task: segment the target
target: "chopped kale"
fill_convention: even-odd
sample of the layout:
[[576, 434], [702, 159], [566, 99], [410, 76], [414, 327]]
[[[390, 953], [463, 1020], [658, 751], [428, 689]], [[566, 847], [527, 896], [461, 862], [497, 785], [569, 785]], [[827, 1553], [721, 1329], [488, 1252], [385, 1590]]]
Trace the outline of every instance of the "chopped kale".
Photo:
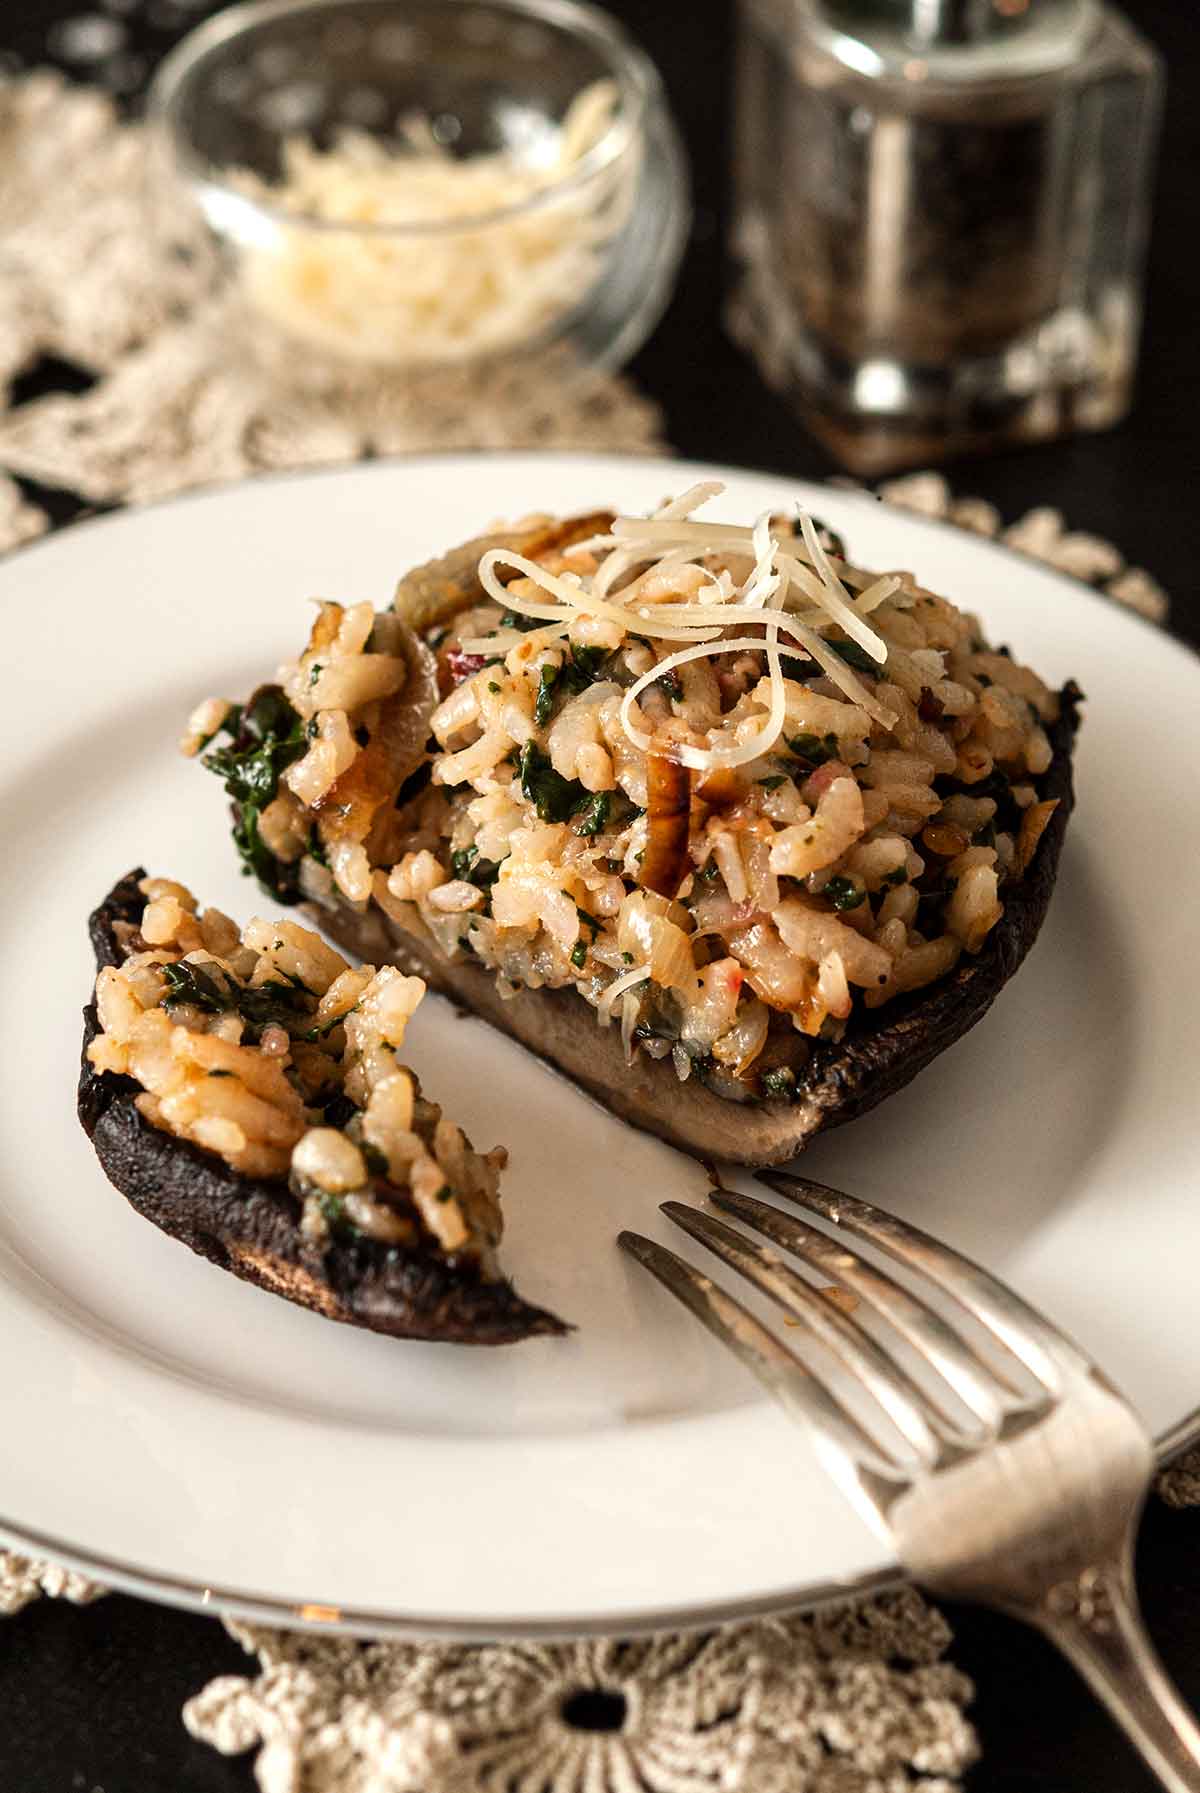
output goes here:
[[825, 882], [822, 893], [837, 911], [847, 911], [858, 907], [864, 902], [866, 894], [865, 890], [856, 885], [851, 878], [841, 875], [834, 875]]
[[186, 1004], [212, 1014], [225, 1013], [234, 1006], [231, 997], [212, 975], [199, 966], [182, 961], [162, 965], [162, 970], [167, 989], [162, 1005], [168, 1009]]
[[506, 608], [502, 613], [500, 620], [500, 626], [526, 633], [545, 626], [545, 619], [527, 616]]
[[826, 638], [826, 645], [839, 655], [853, 669], [872, 676], [880, 676], [885, 668], [871, 654], [858, 643], [848, 640]]
[[489, 860], [479, 858], [477, 849], [474, 845], [451, 853], [451, 865], [455, 879], [468, 882], [483, 890], [490, 890], [499, 877], [499, 865]]
[[298, 986], [293, 982], [272, 980], [255, 988], [234, 988], [233, 1004], [252, 1030], [261, 1030], [272, 1023], [286, 1028], [299, 1017], [307, 1018], [312, 1012], [314, 998], [302, 984]]
[[205, 969], [186, 960], [162, 966], [167, 989], [163, 1005], [168, 1009], [187, 1003], [211, 1014], [237, 1012], [247, 1024], [249, 1043], [255, 1043], [266, 1026], [277, 1023], [289, 1031], [298, 1018], [305, 1019], [311, 1014], [315, 999], [299, 980], [281, 977], [251, 989], [234, 983], [227, 988]]
[[521, 747], [518, 763], [522, 793], [534, 805], [539, 819], [546, 822], [565, 822], [586, 803], [590, 802], [590, 795], [579, 781], [566, 779], [554, 770], [548, 757], [530, 740]]
[[542, 668], [534, 714], [535, 725], [542, 728], [549, 722], [556, 702], [562, 696], [577, 695], [587, 689], [603, 675], [603, 668], [611, 656], [608, 649], [570, 644], [567, 656], [559, 666], [547, 665]]
[[559, 669], [552, 665], [544, 665], [541, 670], [539, 687], [534, 710], [535, 725], [544, 728], [549, 721], [553, 708], [555, 692], [559, 677]]
[[796, 1080], [794, 1071], [786, 1066], [763, 1071], [759, 1078], [760, 1088], [764, 1096], [774, 1099], [790, 1099], [795, 1092]]
[[591, 838], [601, 832], [607, 824], [610, 816], [612, 792], [602, 791], [591, 795], [578, 814], [578, 819], [575, 824], [575, 832], [582, 837]]
[[563, 682], [567, 690], [576, 695], [600, 680], [611, 655], [609, 650], [601, 646], [589, 647], [572, 643], [570, 649], [570, 657], [561, 670]]
[[308, 1029], [301, 1037], [308, 1042], [318, 1042], [324, 1039], [343, 1023], [348, 1015], [356, 1012], [359, 1004], [355, 1003], [348, 1009], [319, 1025]]
[[346, 1214], [344, 1202], [341, 1197], [321, 1192], [317, 1196], [319, 1210], [328, 1227], [333, 1238], [337, 1241], [347, 1241], [357, 1236], [358, 1230]]
[[305, 752], [306, 729], [279, 686], [262, 686], [245, 708], [233, 708], [219, 731], [229, 736], [230, 744], [205, 753], [202, 763], [223, 780], [234, 809], [233, 838], [247, 875], [252, 874], [278, 899], [289, 904], [300, 899], [298, 867], [284, 865], [274, 857], [260, 837], [258, 825], [261, 813], [276, 796], [283, 772]]
[[838, 756], [839, 749], [836, 734], [828, 733], [820, 737], [813, 733], [805, 732], [790, 738], [787, 743], [790, 751], [799, 758], [807, 762], [809, 766], [816, 767]]

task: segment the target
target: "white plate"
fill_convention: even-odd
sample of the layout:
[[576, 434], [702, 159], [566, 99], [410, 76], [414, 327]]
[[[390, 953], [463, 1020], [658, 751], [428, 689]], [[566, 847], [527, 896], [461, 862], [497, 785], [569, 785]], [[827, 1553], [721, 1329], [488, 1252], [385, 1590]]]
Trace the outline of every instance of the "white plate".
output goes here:
[[[299, 641], [309, 596], [386, 601], [398, 571], [504, 513], [614, 503], [644, 509], [710, 469], [605, 458], [483, 456], [432, 459], [258, 482], [75, 527], [0, 568], [9, 670], [1, 708], [0, 978], [8, 1029], [0, 1094], [0, 1362], [4, 1363], [0, 1532], [136, 1592], [375, 1632], [401, 1628], [478, 1635], [633, 1628], [746, 1613], [895, 1575], [888, 1552], [824, 1477], [807, 1440], [612, 1242], [626, 1224], [692, 1249], [655, 1212], [662, 1198], [701, 1199], [706, 1181], [693, 1162], [617, 1123], [514, 1046], [430, 998], [410, 1036], [415, 1062], [480, 1145], [510, 1144], [505, 1262], [523, 1292], [578, 1322], [572, 1338], [487, 1351], [397, 1343], [323, 1321], [215, 1270], [142, 1222], [106, 1183], [72, 1114], [81, 1006], [93, 975], [83, 918], [119, 874], [141, 860], [242, 916], [268, 902], [235, 874], [219, 784], [173, 751], [183, 717], [200, 695], [244, 692]], [[1077, 766], [1081, 793], [1051, 914], [1031, 961], [980, 1027], [880, 1110], [811, 1150], [812, 1173], [894, 1206], [993, 1266], [1094, 1350], [1158, 1433], [1185, 1433], [1200, 1383], [1194, 1319], [1200, 1242], [1195, 903], [1200, 667], [1161, 633], [1015, 555], [852, 495], [731, 471], [723, 512], [740, 518], [799, 497], [844, 531], [863, 564], [907, 567], [973, 609], [1052, 681], [1076, 675], [1089, 697]]]

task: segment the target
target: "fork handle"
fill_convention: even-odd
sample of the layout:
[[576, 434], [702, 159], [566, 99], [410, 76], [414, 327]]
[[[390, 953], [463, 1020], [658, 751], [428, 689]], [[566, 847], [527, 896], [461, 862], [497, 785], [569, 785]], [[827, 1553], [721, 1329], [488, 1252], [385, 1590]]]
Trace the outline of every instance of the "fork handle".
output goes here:
[[1131, 1563], [1127, 1561], [1086, 1569], [1077, 1581], [1059, 1584], [1036, 1613], [1025, 1613], [1071, 1661], [1125, 1731], [1168, 1793], [1200, 1793], [1200, 1727], [1177, 1693], [1148, 1637], [1135, 1591]]

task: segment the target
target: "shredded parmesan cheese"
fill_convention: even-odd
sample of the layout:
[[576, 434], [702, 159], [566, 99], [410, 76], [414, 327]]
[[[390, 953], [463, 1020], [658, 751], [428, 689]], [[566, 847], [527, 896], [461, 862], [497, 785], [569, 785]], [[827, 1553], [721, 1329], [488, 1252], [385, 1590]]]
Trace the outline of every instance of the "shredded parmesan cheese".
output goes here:
[[637, 156], [619, 153], [590, 170], [585, 159], [614, 128], [618, 98], [615, 84], [599, 80], [580, 92], [569, 107], [549, 158], [521, 156], [513, 149], [457, 158], [438, 141], [426, 120], [409, 121], [404, 144], [394, 148], [365, 133], [348, 131], [327, 151], [303, 137], [284, 144], [282, 181], [271, 185], [246, 169], [234, 176], [236, 188], [268, 214], [242, 219], [243, 277], [253, 307], [295, 337], [354, 360], [391, 364], [454, 362], [531, 341], [578, 304], [602, 272], [604, 256], [629, 214]]
[[[737, 768], [769, 752], [784, 731], [787, 695], [781, 657], [814, 660], [842, 693], [883, 728], [892, 729], [898, 718], [855, 673], [823, 631], [837, 627], [884, 670], [889, 647], [866, 620], [866, 614], [899, 587], [896, 576], [867, 579], [857, 602], [852, 602], [808, 515], [800, 514], [800, 538], [775, 529], [766, 513], [749, 529], [694, 520], [690, 512], [724, 489], [716, 482], [702, 482], [648, 518], [617, 517], [610, 532], [576, 547], [602, 557], [590, 574], [551, 571], [517, 552], [496, 548], [484, 553], [478, 568], [481, 587], [498, 605], [547, 626], [518, 639], [558, 638], [583, 617], [614, 623], [624, 635], [685, 645], [655, 661], [624, 694], [620, 714], [625, 735], [643, 753], [651, 749], [653, 737], [640, 726], [638, 700], [644, 691], [683, 664], [740, 651], [765, 653], [769, 696], [761, 722], [703, 746], [676, 739], [667, 750], [671, 758], [697, 772]], [[462, 643], [467, 652], [500, 655], [514, 644], [511, 630]], [[728, 568], [717, 574], [707, 562], [714, 553], [746, 568], [740, 584]], [[515, 585], [502, 582], [500, 568], [524, 575]], [[762, 635], [729, 634], [751, 626], [762, 628]]]
[[598, 1002], [598, 1019], [601, 1026], [608, 1026], [611, 1021], [613, 1007], [616, 1001], [637, 985], [649, 979], [652, 972], [648, 964], [636, 968], [617, 978], [605, 989]]

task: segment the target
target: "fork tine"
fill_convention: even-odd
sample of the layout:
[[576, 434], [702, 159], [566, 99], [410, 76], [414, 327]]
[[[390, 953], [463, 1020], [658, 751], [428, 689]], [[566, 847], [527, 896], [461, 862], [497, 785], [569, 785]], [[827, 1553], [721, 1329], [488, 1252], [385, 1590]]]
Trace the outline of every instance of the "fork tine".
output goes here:
[[982, 1365], [945, 1320], [884, 1271], [876, 1268], [810, 1223], [751, 1196], [722, 1188], [710, 1191], [710, 1198], [719, 1209], [730, 1213], [833, 1280], [843, 1283], [879, 1314], [941, 1375], [976, 1419], [985, 1434], [998, 1434], [1005, 1424], [1006, 1412], [1028, 1408], [1027, 1392]]
[[666, 1248], [633, 1231], [619, 1232], [617, 1244], [646, 1268], [723, 1343], [730, 1347], [783, 1406], [813, 1424], [822, 1440], [833, 1445], [841, 1458], [838, 1470], [856, 1475], [860, 1466], [894, 1484], [907, 1479], [886, 1445], [866, 1430], [814, 1373], [741, 1304], [712, 1280]]
[[773, 1171], [757, 1173], [767, 1185], [846, 1232], [863, 1239], [893, 1259], [918, 1272], [980, 1324], [1043, 1385], [1055, 1392], [1062, 1386], [1059, 1366], [1064, 1359], [1087, 1374], [1092, 1364], [1077, 1347], [1016, 1294], [978, 1264], [914, 1226], [869, 1203], [812, 1180]]
[[[774, 1252], [701, 1211], [671, 1200], [660, 1205], [664, 1214], [747, 1279], [827, 1346], [881, 1407], [910, 1444], [925, 1467], [933, 1467], [945, 1460], [944, 1438], [957, 1445], [964, 1442], [960, 1428], [882, 1351], [869, 1335], [827, 1298], [827, 1294], [806, 1282]], [[935, 1423], [932, 1427], [925, 1415], [932, 1409]]]

